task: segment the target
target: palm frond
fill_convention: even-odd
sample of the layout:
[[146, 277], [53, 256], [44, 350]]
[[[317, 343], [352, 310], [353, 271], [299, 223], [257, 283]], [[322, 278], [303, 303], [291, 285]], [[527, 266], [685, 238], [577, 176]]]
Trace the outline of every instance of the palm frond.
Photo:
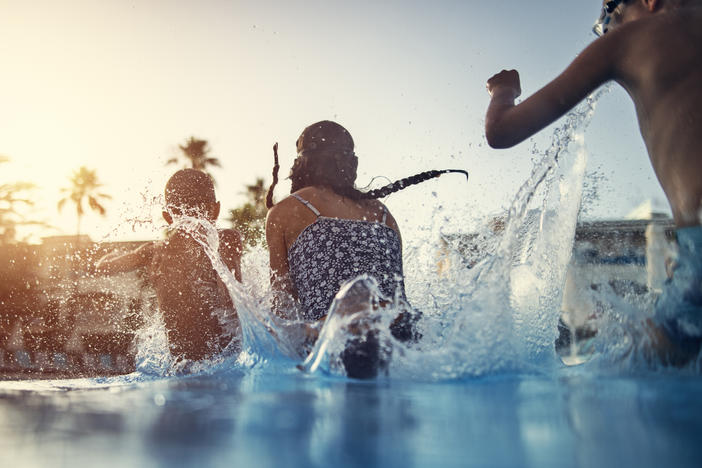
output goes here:
[[99, 211], [100, 215], [104, 216], [106, 212], [105, 208], [102, 206], [94, 196], [89, 196], [88, 199], [89, 206], [95, 211]]

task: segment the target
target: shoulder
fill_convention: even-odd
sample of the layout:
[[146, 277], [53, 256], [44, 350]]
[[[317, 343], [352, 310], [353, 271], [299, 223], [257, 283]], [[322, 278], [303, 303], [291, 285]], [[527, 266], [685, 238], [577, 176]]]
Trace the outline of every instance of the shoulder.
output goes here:
[[316, 197], [320, 193], [325, 191], [325, 189], [321, 187], [315, 186], [307, 186], [295, 192], [295, 194], [305, 199], [310, 198]]
[[288, 213], [291, 208], [291, 204], [290, 197], [288, 197], [280, 201], [273, 206], [268, 211], [266, 215], [266, 224], [267, 230], [271, 225], [276, 225], [286, 218]]
[[372, 212], [373, 216], [380, 220], [383, 216], [383, 213], [386, 213], [386, 225], [397, 232], [399, 234], [400, 230], [398, 225], [395, 219], [390, 211], [385, 204], [380, 201], [376, 199], [372, 199], [367, 201], [368, 205], [367, 205]]
[[231, 228], [221, 229], [218, 231], [220, 240], [229, 241], [241, 241], [241, 235], [239, 231], [235, 229]]
[[660, 41], [660, 37], [655, 37], [666, 32], [659, 30], [666, 23], [661, 21], [661, 15], [653, 15], [649, 17], [640, 19], [622, 24], [613, 29], [606, 34], [592, 42], [580, 55], [591, 56], [600, 61], [610, 62], [614, 65], [630, 61], [632, 53], [649, 53], [647, 43]]
[[[267, 224], [273, 222], [278, 222], [292, 216], [296, 216], [305, 209], [307, 209], [302, 202], [292, 195], [290, 195], [281, 200], [268, 210], [267, 217]], [[306, 187], [294, 193], [308, 202], [310, 198], [315, 198], [318, 190], [314, 187]]]
[[392, 216], [388, 208], [380, 201], [376, 199], [371, 199], [363, 201], [366, 207], [366, 210], [370, 213], [371, 217], [382, 218], [383, 214], [387, 213], [388, 218]]
[[238, 230], [229, 228], [230, 229], [223, 229], [219, 230], [219, 236], [220, 242], [222, 247], [228, 249], [241, 250], [242, 242], [242, 238], [240, 233]]
[[380, 200], [376, 199], [370, 199], [366, 200], [366, 202], [367, 207], [370, 209], [378, 211], [383, 211], [390, 212], [387, 208]]

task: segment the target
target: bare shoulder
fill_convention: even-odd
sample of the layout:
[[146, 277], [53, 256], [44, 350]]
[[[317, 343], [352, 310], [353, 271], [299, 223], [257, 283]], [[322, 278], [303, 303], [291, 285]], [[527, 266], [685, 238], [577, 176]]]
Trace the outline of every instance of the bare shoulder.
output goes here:
[[[642, 55], [649, 55], [658, 51], [666, 50], [667, 46], [677, 38], [690, 40], [690, 34], [699, 37], [702, 30], [699, 26], [700, 19], [702, 19], [702, 8], [697, 7], [691, 8], [687, 7], [651, 15], [647, 17], [626, 23], [618, 26], [599, 39], [593, 42], [593, 46], [602, 45], [602, 49], [618, 53], [619, 59], [630, 58], [630, 54], [637, 52]], [[690, 43], [690, 47], [697, 46]]]
[[268, 231], [272, 228], [279, 225], [284, 217], [287, 210], [286, 205], [289, 203], [287, 198], [280, 201], [273, 206], [268, 211], [266, 215], [266, 231]]
[[273, 217], [277, 217], [281, 216], [281, 213], [285, 212], [290, 206], [292, 201], [290, 196], [289, 196], [279, 201], [272, 207], [268, 210], [267, 214], [267, 218]]
[[389, 209], [380, 201], [376, 199], [368, 200], [368, 205], [372, 212], [373, 216], [378, 219], [382, 219], [383, 213], [387, 214], [386, 218], [386, 222], [387, 226], [399, 233], [399, 227], [395, 219]]
[[220, 251], [229, 253], [237, 256], [240, 255], [243, 249], [242, 246], [242, 239], [241, 235], [239, 231], [235, 229], [228, 228], [219, 230], [220, 247]]
[[[267, 225], [279, 223], [294, 215], [304, 207], [301, 202], [291, 195], [281, 200], [268, 210], [266, 219]], [[307, 187], [295, 193], [304, 199], [311, 198], [312, 192], [310, 191], [311, 187]]]
[[[320, 193], [325, 192], [325, 189], [317, 186], [307, 186], [295, 192], [295, 194], [305, 199], [316, 197]], [[292, 197], [287, 197], [290, 198]]]
[[657, 95], [662, 92], [659, 86], [670, 87], [690, 74], [692, 64], [699, 64], [702, 50], [702, 7], [683, 7], [676, 10], [654, 14], [649, 17], [621, 25], [601, 39], [605, 45], [619, 52], [616, 62], [617, 77], [625, 83], [633, 85], [642, 92], [649, 90]]
[[226, 228], [228, 229], [223, 229], [219, 230], [219, 236], [220, 240], [233, 245], [240, 244], [241, 242], [241, 235], [239, 231], [235, 229], [231, 228]]
[[380, 200], [376, 199], [370, 199], [366, 201], [366, 204], [370, 210], [371, 210], [375, 213], [382, 214], [384, 211], [389, 213], [389, 210], [387, 208]]

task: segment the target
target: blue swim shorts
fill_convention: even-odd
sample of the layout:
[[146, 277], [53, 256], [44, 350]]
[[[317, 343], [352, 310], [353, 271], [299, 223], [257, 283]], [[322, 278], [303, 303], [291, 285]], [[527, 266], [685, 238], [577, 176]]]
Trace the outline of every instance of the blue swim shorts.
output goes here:
[[674, 270], [673, 276], [665, 283], [662, 294], [655, 305], [655, 321], [663, 327], [672, 341], [681, 348], [694, 353], [698, 352], [702, 341], [702, 225], [677, 229], [678, 254], [677, 265]]

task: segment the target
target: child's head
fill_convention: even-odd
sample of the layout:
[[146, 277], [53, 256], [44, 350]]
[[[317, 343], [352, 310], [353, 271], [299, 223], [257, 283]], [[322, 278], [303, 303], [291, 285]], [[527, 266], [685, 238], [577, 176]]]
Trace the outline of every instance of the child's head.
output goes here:
[[593, 31], [596, 35], [601, 36], [618, 25], [634, 20], [639, 19], [647, 14], [653, 13], [678, 7], [691, 3], [697, 2], [700, 0], [602, 0], [602, 11], [600, 17], [593, 27]]
[[[291, 194], [307, 186], [327, 186], [338, 194], [356, 200], [381, 198], [410, 186], [439, 176], [446, 173], [459, 172], [468, 177], [467, 171], [451, 169], [426, 171], [394, 182], [378, 189], [366, 192], [362, 192], [355, 188], [358, 160], [354, 151], [354, 141], [350, 134], [343, 126], [331, 121], [321, 121], [306, 127], [296, 142], [298, 154], [290, 173], [291, 185]], [[277, 164], [274, 168], [274, 181], [267, 194], [267, 208], [272, 208], [273, 190], [277, 182]]]
[[348, 131], [340, 125], [331, 121], [322, 121], [311, 125], [304, 129], [296, 143], [298, 155], [291, 170], [292, 192], [304, 187], [314, 185], [325, 185], [336, 188], [352, 188], [356, 179], [358, 160], [354, 152], [354, 142]]
[[173, 174], [166, 184], [165, 193], [166, 208], [163, 212], [164, 219], [170, 224], [173, 222], [172, 215], [184, 215], [203, 218], [213, 221], [217, 219], [220, 209], [220, 204], [216, 198], [213, 181], [210, 176], [203, 172], [193, 169], [182, 169]]

